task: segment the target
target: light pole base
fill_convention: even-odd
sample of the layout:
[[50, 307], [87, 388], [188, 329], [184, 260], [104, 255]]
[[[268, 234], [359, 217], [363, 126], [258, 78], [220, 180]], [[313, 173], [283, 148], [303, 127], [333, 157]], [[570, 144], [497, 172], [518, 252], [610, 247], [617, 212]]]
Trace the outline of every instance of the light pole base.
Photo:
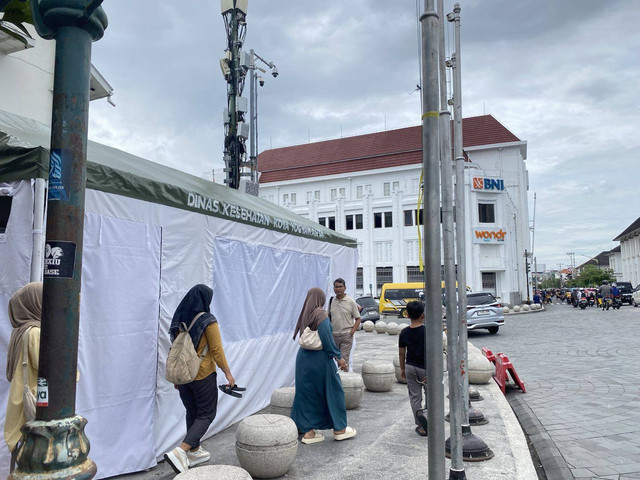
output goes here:
[[84, 431], [87, 420], [77, 415], [59, 420], [43, 421], [36, 420], [25, 424], [22, 428], [23, 439], [17, 454], [17, 468], [9, 475], [8, 480], [29, 480], [66, 479], [89, 480], [93, 478], [97, 471], [97, 466], [88, 456], [90, 445]]
[[[469, 425], [462, 425], [462, 460], [465, 461], [475, 462], [488, 460], [494, 457], [494, 453], [481, 438], [471, 432], [471, 429]], [[451, 440], [449, 437], [445, 442], [445, 455], [447, 458], [451, 458]]]
[[469, 390], [469, 400], [473, 402], [477, 401], [481, 401], [484, 400], [484, 399], [476, 388], [470, 387]]

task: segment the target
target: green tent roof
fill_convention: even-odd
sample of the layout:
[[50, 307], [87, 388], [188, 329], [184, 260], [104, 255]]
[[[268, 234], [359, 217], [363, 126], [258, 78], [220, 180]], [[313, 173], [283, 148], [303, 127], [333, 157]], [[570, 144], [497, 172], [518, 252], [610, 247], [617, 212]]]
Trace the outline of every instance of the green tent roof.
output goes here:
[[[356, 248], [356, 239], [342, 235], [270, 202], [171, 168], [89, 140], [87, 155], [87, 188], [125, 196], [239, 222]], [[0, 110], [0, 182], [41, 178], [48, 179], [50, 128], [39, 122]]]

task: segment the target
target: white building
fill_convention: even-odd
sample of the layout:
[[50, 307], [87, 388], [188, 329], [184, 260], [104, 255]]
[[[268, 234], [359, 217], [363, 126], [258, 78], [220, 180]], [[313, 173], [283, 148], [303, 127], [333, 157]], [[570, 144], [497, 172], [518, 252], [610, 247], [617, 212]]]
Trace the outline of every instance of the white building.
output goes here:
[[[620, 256], [621, 262], [622, 280], [631, 282], [634, 287], [640, 284], [640, 216], [626, 229], [612, 241], [620, 241]], [[616, 269], [614, 272], [620, 270]]]
[[608, 252], [607, 256], [609, 260], [609, 269], [612, 271], [616, 281], [624, 281], [624, 277], [622, 271], [622, 261], [621, 248], [619, 244], [618, 246], [614, 248]]
[[[370, 293], [379, 294], [382, 284], [389, 282], [422, 281], [423, 277], [419, 269], [420, 244], [418, 237], [418, 192], [422, 167], [421, 126], [264, 151], [259, 156], [260, 196], [304, 216], [357, 239], [360, 257], [356, 285], [346, 287], [355, 294]], [[516, 303], [528, 296], [524, 255], [530, 248], [527, 194], [526, 141], [520, 140], [489, 114], [463, 120], [464, 153], [468, 160], [465, 171], [467, 245], [467, 283], [475, 291], [492, 291], [506, 303]]]

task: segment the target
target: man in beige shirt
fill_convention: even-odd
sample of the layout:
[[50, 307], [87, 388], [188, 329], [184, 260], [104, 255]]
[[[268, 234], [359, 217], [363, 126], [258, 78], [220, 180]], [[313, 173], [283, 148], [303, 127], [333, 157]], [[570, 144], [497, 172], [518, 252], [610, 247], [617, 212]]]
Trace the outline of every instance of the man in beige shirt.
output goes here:
[[345, 293], [346, 289], [346, 284], [343, 278], [337, 278], [334, 282], [334, 289], [335, 297], [332, 297], [330, 304], [329, 313], [333, 329], [333, 336], [335, 342], [348, 366], [350, 353], [352, 347], [354, 334], [358, 330], [360, 323], [360, 311], [355, 301]]

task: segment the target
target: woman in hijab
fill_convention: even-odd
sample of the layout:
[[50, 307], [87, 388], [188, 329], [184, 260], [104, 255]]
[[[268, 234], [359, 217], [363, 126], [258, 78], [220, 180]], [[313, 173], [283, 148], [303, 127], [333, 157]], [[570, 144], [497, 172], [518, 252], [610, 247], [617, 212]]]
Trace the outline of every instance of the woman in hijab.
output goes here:
[[343, 440], [356, 436], [356, 430], [347, 426], [347, 417], [344, 390], [333, 359], [336, 359], [341, 370], [348, 371], [348, 367], [333, 339], [333, 330], [324, 306], [326, 299], [325, 293], [319, 288], [312, 288], [308, 292], [294, 332], [294, 339], [308, 327], [313, 331], [318, 332], [322, 345], [322, 350], [308, 350], [301, 347], [297, 353], [295, 376], [295, 393], [291, 416], [298, 428], [303, 434], [302, 443], [310, 444], [324, 441], [324, 436], [315, 430], [323, 430], [334, 429], [334, 440]]
[[37, 382], [42, 302], [42, 283], [34, 282], [21, 287], [11, 298], [8, 307], [9, 318], [13, 329], [10, 339], [7, 357], [6, 377], [11, 383], [6, 412], [4, 431], [5, 441], [11, 453], [11, 471], [14, 467], [17, 451], [17, 445], [21, 437], [20, 429], [26, 422], [25, 414], [23, 408], [23, 391], [25, 383], [23, 363], [23, 349], [26, 342], [27, 352], [27, 362], [26, 366], [27, 378], [27, 385], [35, 396]]
[[198, 355], [202, 355], [208, 344], [208, 351], [201, 364], [196, 378], [190, 383], [177, 386], [183, 404], [186, 410], [186, 419], [187, 433], [180, 445], [163, 456], [176, 473], [181, 473], [194, 466], [209, 460], [210, 454], [200, 446], [200, 441], [216, 416], [218, 394], [216, 366], [223, 371], [230, 386], [234, 387], [235, 381], [227, 363], [223, 348], [217, 320], [210, 312], [210, 305], [213, 295], [212, 289], [205, 285], [199, 284], [190, 289], [178, 306], [173, 316], [169, 331], [172, 343], [177, 336], [182, 322], [188, 326], [197, 318], [189, 332]]

